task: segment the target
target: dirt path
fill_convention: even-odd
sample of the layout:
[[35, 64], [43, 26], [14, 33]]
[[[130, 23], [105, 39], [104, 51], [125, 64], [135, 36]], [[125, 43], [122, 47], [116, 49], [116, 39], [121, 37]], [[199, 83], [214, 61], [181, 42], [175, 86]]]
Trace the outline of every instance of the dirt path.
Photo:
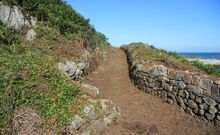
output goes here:
[[120, 107], [121, 111], [121, 120], [117, 125], [113, 125], [107, 128], [102, 134], [105, 135], [157, 135], [155, 134], [164, 135], [220, 135], [220, 130], [211, 125], [204, 121], [187, 114], [181, 111], [174, 105], [170, 105], [163, 102], [163, 100], [158, 97], [152, 96], [137, 89], [130, 80], [128, 72], [128, 66], [126, 61], [126, 57], [123, 51], [119, 49], [113, 49], [110, 53], [109, 60], [101, 65], [95, 72], [87, 76], [87, 81], [92, 84], [99, 88], [101, 93], [101, 97], [110, 99], [115, 104]]

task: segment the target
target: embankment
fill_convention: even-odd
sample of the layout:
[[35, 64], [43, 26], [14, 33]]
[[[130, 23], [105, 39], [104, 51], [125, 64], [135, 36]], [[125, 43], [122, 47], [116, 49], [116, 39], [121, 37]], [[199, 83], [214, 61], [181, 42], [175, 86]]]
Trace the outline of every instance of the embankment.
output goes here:
[[[142, 90], [153, 95], [161, 97], [169, 103], [174, 104], [179, 108], [187, 113], [203, 118], [219, 127], [220, 125], [220, 81], [215, 77], [211, 77], [206, 74], [203, 74], [203, 72], [189, 71], [178, 69], [172, 68], [170, 65], [169, 67], [164, 64], [156, 62], [152, 60], [145, 62], [137, 62], [137, 58], [140, 59], [136, 54], [140, 54], [142, 50], [138, 50], [136, 46], [129, 45], [127, 46], [123, 46], [121, 47], [126, 53], [129, 65], [130, 75], [131, 78], [137, 87]], [[160, 55], [158, 51], [157, 57]], [[150, 51], [145, 53], [151, 53]]]

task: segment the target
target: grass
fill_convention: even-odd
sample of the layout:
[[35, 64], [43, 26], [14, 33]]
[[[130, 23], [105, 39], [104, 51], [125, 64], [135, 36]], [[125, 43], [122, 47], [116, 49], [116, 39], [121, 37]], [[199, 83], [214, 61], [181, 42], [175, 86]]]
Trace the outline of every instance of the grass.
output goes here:
[[[45, 120], [45, 126], [48, 128], [53, 128], [57, 129], [69, 123], [74, 113], [71, 109], [78, 97], [83, 94], [81, 90], [77, 87], [73, 85], [71, 81], [62, 76], [56, 68], [57, 61], [61, 61], [61, 57], [55, 57], [47, 46], [43, 47], [38, 43], [31, 43], [25, 40], [23, 36], [16, 33], [19, 38], [19, 43], [17, 38], [13, 38], [10, 42], [3, 42], [1, 38], [0, 47], [0, 128], [4, 128], [10, 125], [13, 116], [13, 112], [20, 107], [24, 106], [28, 106], [32, 108], [37, 110], [38, 114]], [[63, 36], [58, 36], [52, 32], [47, 33], [49, 34], [42, 35], [41, 39], [44, 45], [50, 44], [54, 46], [59, 45], [56, 44], [54, 37], [57, 36], [56, 41], [61, 42], [68, 38]], [[11, 30], [1, 26], [1, 32], [8, 32]], [[51, 126], [49, 124], [52, 119], [56, 119]]]
[[16, 30], [11, 28], [7, 28], [5, 24], [4, 26], [0, 20], [0, 31], [1, 29], [0, 33], [0, 37], [1, 41], [0, 39], [0, 44], [5, 44], [10, 45], [16, 43], [18, 43], [16, 44], [20, 43], [19, 31]]
[[[38, 22], [37, 26], [34, 27], [37, 34], [35, 41], [32, 43], [25, 39], [26, 27], [18, 31], [8, 28], [4, 25], [0, 23], [0, 129], [4, 129], [6, 134], [10, 132], [11, 121], [15, 110], [23, 106], [28, 106], [38, 111], [37, 112], [45, 122], [44, 125], [47, 128], [59, 129], [64, 126], [69, 124], [74, 114], [79, 112], [80, 108], [85, 104], [86, 100], [80, 97], [83, 93], [81, 89], [74, 85], [71, 80], [68, 79], [59, 72], [56, 67], [58, 62], [66, 61], [64, 59], [79, 61], [75, 54], [79, 52], [79, 48], [85, 49], [78, 41], [78, 40], [82, 41], [81, 36], [76, 34], [63, 35], [56, 29], [44, 22]], [[92, 48], [86, 48], [93, 56], [94, 55], [107, 47], [104, 43], [98, 49], [100, 50], [95, 52]]]
[[75, 87], [69, 82], [61, 77], [60, 73], [56, 70], [53, 61], [49, 61], [45, 55], [37, 48], [33, 45], [23, 47], [17, 46], [12, 46], [11, 48], [7, 48], [0, 44], [0, 57], [1, 55], [0, 64], [0, 76], [0, 80], [1, 84], [0, 89], [0, 99], [1, 105], [0, 125], [1, 127], [5, 125], [11, 118], [13, 111], [17, 108], [21, 106], [29, 106], [37, 110], [42, 117], [48, 120], [54, 117], [59, 117], [59, 119], [55, 125], [57, 126], [61, 126], [68, 122], [68, 119], [71, 118], [72, 114], [69, 110], [73, 101], [75, 96], [80, 93], [80, 89]]
[[65, 61], [65, 59], [79, 61], [80, 57], [85, 48], [93, 56], [103, 50], [110, 45], [107, 41], [107, 38], [103, 34], [96, 31], [94, 27], [90, 24], [88, 19], [86, 19], [78, 13], [62, 0], [53, 0], [49, 1], [39, 0], [28, 0], [24, 1], [12, 0], [3, 0], [3, 2], [11, 5], [15, 5], [25, 12], [35, 17], [39, 20], [34, 28], [37, 34], [34, 43], [28, 42], [25, 38], [27, 32], [27, 28], [22, 28], [19, 30], [8, 28], [0, 22], [0, 130], [4, 129], [9, 132], [8, 126], [10, 127], [14, 111], [23, 106], [28, 106], [36, 110], [39, 115], [45, 120], [44, 127], [57, 129], [69, 123], [73, 116], [79, 109], [77, 108], [84, 104], [85, 99], [81, 99], [80, 95], [84, 94], [79, 88], [72, 84], [72, 82], [63, 76], [59, 72], [56, 68], [56, 62]]
[[128, 45], [128, 46], [133, 55], [133, 60], [137, 62], [136, 63], [144, 62], [148, 62], [159, 58], [162, 59], [170, 59], [176, 61], [181, 62], [185, 64], [190, 64], [208, 73], [209, 74], [216, 75], [214, 76], [220, 77], [220, 73], [215, 66], [211, 65], [206, 65], [201, 62], [197, 61], [195, 61], [191, 62], [186, 59], [188, 58], [183, 55], [179, 54], [175, 52], [171, 52], [161, 49], [159, 49], [153, 46], [154, 45], [149, 45], [142, 43], [132, 43]]
[[207, 73], [216, 75], [216, 76], [220, 77], [220, 72], [218, 71], [216, 66], [208, 64], [206, 65], [201, 62], [197, 60], [197, 61], [188, 62], [202, 70], [207, 72]]
[[128, 47], [132, 50], [130, 50], [132, 53], [135, 61], [139, 63], [140, 62], [146, 62], [150, 61], [154, 59], [161, 58], [170, 58], [172, 57], [167, 54], [161, 51], [160, 51], [154, 47], [152, 46], [147, 47], [144, 43], [132, 43], [128, 45], [131, 47]]

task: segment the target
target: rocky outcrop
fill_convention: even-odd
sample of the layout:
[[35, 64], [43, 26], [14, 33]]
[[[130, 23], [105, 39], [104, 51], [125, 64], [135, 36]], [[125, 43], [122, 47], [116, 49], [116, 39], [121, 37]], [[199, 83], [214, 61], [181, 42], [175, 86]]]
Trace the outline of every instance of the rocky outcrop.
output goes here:
[[80, 63], [76, 64], [75, 62], [71, 61], [66, 61], [66, 63], [63, 63], [59, 62], [58, 65], [58, 69], [63, 72], [69, 77], [73, 80], [78, 80], [82, 79], [82, 78], [85, 73], [85, 71], [88, 66], [86, 63]]
[[36, 33], [32, 28], [37, 24], [36, 23], [36, 19], [34, 17], [30, 16], [27, 14], [23, 14], [19, 8], [15, 6], [10, 6], [6, 5], [2, 2], [0, 2], [0, 21], [8, 27], [15, 28], [15, 29], [19, 29], [23, 27], [26, 27], [31, 28], [27, 33], [26, 35], [26, 39], [30, 41], [33, 41], [35, 39]]
[[78, 81], [82, 79], [83, 77], [84, 76], [91, 72], [95, 70], [99, 64], [99, 60], [101, 60], [102, 59], [104, 55], [99, 55], [100, 52], [92, 53], [91, 53], [85, 49], [85, 50], [82, 54], [81, 58], [76, 60], [81, 62], [76, 63], [78, 62], [75, 61], [67, 60], [64, 62], [59, 62], [57, 65], [58, 69], [67, 76], [71, 78], [73, 80]]
[[10, 27], [15, 27], [13, 28], [18, 29], [22, 27], [22, 26], [33, 27], [36, 25], [36, 20], [32, 17], [29, 18], [29, 19], [26, 17], [24, 17], [28, 15], [24, 15], [18, 8], [19, 7], [13, 6], [10, 7], [10, 6], [3, 4], [5, 3], [0, 2], [0, 21]]
[[139, 89], [156, 96], [158, 96], [164, 99], [169, 103], [177, 105], [180, 109], [185, 111], [185, 112], [195, 116], [202, 117], [220, 127], [220, 85], [219, 81], [213, 80], [204, 75], [197, 75], [196, 73], [185, 71], [175, 70], [156, 63], [152, 64], [152, 63], [148, 65], [147, 63], [141, 64], [142, 63], [136, 64], [133, 60], [134, 56], [128, 47], [122, 47], [126, 54], [128, 58], [128, 62], [130, 66], [130, 74], [131, 78]]

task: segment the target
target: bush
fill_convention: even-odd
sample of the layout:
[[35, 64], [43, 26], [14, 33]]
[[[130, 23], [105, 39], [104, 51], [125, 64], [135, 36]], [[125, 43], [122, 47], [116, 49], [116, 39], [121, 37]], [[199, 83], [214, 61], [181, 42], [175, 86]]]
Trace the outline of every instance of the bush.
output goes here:
[[48, 22], [51, 26], [58, 28], [61, 34], [78, 34], [82, 36], [85, 41], [91, 48], [95, 48], [99, 46], [108, 45], [107, 38], [104, 38], [96, 35], [101, 35], [101, 33], [97, 32], [89, 22], [89, 19], [86, 19], [78, 13], [62, 0], [3, 0], [6, 2], [10, 4], [11, 5], [17, 5], [23, 8], [23, 10], [34, 16], [36, 16], [39, 20]]
[[200, 69], [205, 71], [210, 74], [214, 74], [220, 77], [220, 73], [216, 68], [215, 66], [211, 65], [206, 65], [201, 62], [197, 60], [197, 61], [190, 62], [193, 63], [191, 64], [199, 68]]
[[18, 31], [16, 31], [16, 30], [12, 28], [8, 28], [0, 22], [0, 44], [11, 45], [17, 43], [21, 42], [20, 41], [18, 35]]

